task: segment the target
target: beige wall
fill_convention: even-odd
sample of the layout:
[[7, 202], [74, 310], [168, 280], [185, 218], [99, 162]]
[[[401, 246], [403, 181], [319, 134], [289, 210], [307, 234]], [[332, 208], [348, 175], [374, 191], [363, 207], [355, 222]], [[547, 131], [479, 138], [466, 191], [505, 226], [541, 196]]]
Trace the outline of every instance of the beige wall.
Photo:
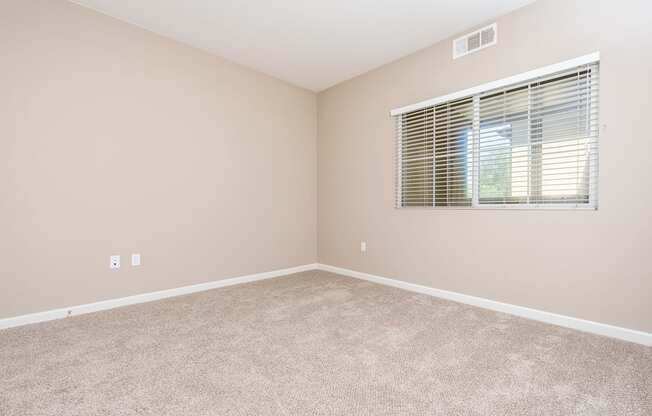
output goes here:
[[[320, 262], [453, 291], [635, 329], [652, 332], [652, 177], [649, 160], [652, 149], [650, 128], [652, 84], [652, 2], [629, 0], [619, 2], [608, 0], [540, 1], [499, 19], [499, 45], [453, 61], [450, 39], [325, 91], [318, 96], [319, 131], [318, 144], [318, 249]], [[601, 69], [600, 206], [599, 211], [394, 210], [394, 129], [388, 110], [585, 54], [598, 50], [602, 53]], [[359, 241], [368, 240], [368, 253], [360, 255]]]
[[[316, 261], [316, 95], [62, 0], [3, 0], [0, 4], [0, 318], [310, 263]], [[123, 267], [114, 273], [108, 268], [110, 254], [122, 254]], [[130, 253], [141, 252], [144, 266], [132, 269], [128, 264]]]

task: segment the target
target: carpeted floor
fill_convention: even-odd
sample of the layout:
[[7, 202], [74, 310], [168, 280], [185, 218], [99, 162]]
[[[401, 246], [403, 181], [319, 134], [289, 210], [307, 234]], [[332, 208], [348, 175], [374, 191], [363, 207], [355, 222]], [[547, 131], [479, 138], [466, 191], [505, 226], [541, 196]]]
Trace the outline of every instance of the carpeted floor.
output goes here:
[[652, 415], [652, 348], [569, 330], [323, 272], [310, 272], [19, 328], [0, 331], [0, 415], [158, 415], [549, 415]]

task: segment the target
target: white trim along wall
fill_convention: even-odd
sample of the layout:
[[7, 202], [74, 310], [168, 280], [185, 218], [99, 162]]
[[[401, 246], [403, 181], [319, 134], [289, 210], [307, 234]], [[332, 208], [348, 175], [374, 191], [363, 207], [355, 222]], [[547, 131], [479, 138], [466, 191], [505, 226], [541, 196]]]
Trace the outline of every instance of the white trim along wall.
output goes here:
[[253, 274], [176, 288], [141, 294], [127, 297], [108, 300], [87, 304], [62, 308], [4, 319], [0, 319], [0, 330], [8, 328], [53, 320], [126, 306], [164, 299], [229, 286], [273, 278], [306, 271], [318, 269], [317, 264], [307, 264], [300, 266], [272, 271]]
[[455, 292], [438, 289], [352, 270], [323, 264], [318, 264], [319, 270], [330, 272], [410, 291], [474, 306], [538, 321], [595, 334], [623, 340], [649, 346], [652, 346], [652, 333], [644, 332], [561, 315], [548, 312], [500, 302]]
[[552, 313], [445, 290], [438, 289], [329, 265], [316, 263], [272, 271], [242, 276], [172, 289], [153, 292], [121, 298], [24, 315], [0, 320], [0, 330], [15, 327], [58, 319], [131, 305], [169, 298], [218, 288], [267, 279], [313, 270], [325, 271], [431, 296], [513, 315], [542, 322], [627, 341], [649, 346], [652, 346], [652, 333], [634, 330]]

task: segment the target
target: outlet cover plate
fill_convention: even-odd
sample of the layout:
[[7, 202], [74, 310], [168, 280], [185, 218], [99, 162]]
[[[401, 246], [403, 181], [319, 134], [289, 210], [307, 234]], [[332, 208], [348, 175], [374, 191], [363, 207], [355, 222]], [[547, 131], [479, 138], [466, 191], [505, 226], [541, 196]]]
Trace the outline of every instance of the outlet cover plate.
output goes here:
[[110, 258], [110, 268], [113, 269], [119, 269], [120, 267], [120, 255], [112, 255]]

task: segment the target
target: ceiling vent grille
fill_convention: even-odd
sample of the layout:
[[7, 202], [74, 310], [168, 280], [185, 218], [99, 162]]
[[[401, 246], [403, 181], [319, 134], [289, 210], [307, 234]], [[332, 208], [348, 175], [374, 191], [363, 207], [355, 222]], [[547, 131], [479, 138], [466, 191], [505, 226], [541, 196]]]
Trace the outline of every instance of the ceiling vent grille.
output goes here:
[[497, 44], [497, 23], [492, 24], [458, 38], [453, 41], [453, 58], [455, 59], [480, 50], [493, 45]]

